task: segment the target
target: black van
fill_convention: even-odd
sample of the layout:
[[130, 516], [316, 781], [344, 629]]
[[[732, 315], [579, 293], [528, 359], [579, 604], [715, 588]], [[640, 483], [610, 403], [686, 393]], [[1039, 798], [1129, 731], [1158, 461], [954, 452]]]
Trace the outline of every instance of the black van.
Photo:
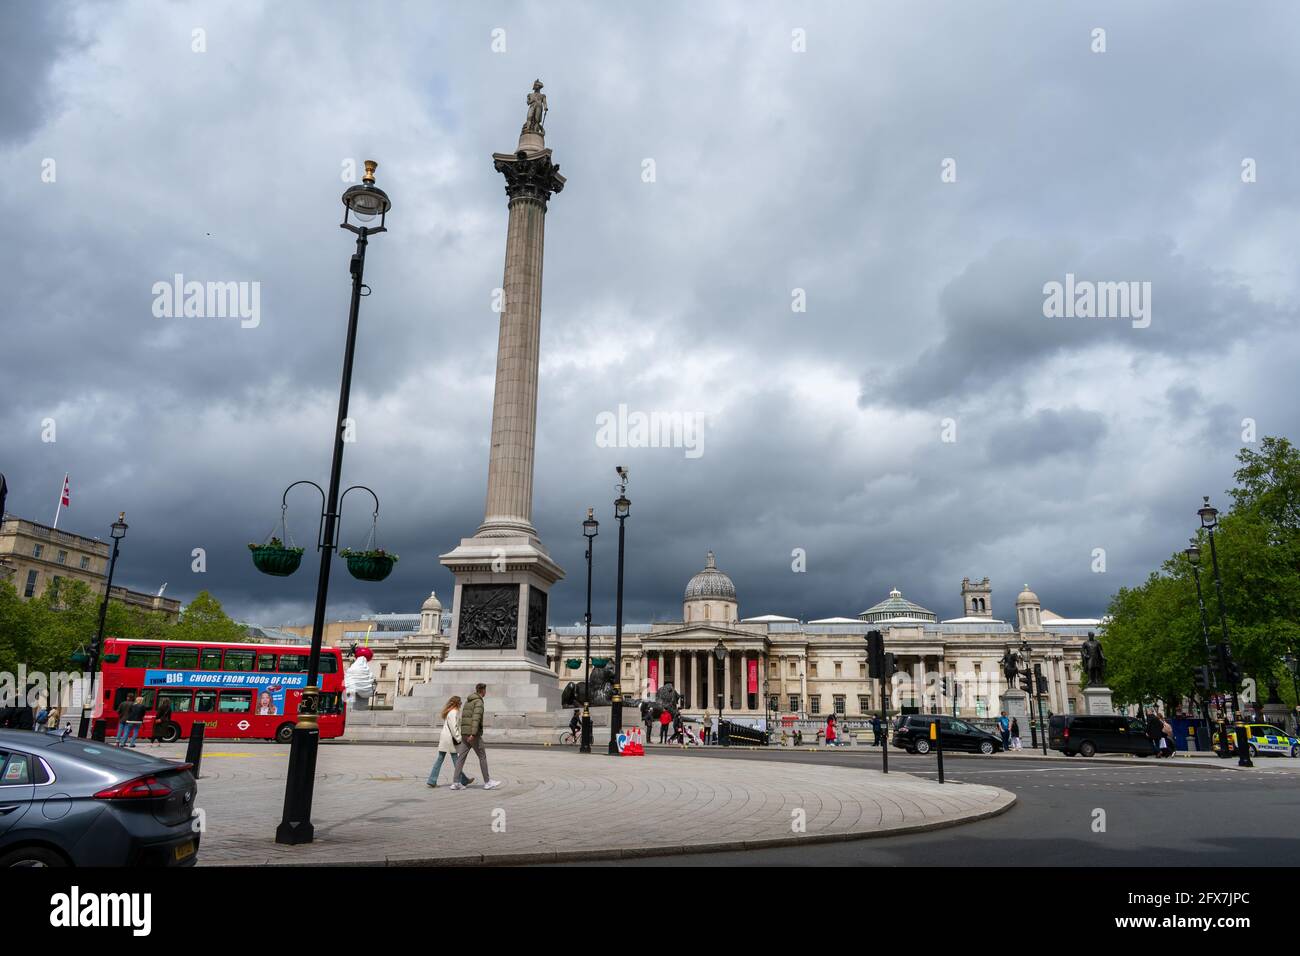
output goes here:
[[1098, 753], [1115, 753], [1150, 757], [1155, 750], [1147, 737], [1144, 723], [1141, 719], [1117, 716], [1054, 715], [1049, 720], [1049, 746], [1068, 756], [1080, 755], [1090, 757]]

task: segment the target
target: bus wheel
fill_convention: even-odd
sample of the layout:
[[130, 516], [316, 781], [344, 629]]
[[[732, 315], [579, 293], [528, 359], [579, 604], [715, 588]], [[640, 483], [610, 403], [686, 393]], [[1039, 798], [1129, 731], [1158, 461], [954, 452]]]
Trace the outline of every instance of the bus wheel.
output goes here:
[[179, 725], [168, 721], [161, 729], [161, 740], [166, 743], [173, 743], [179, 740], [181, 735]]
[[275, 741], [281, 743], [287, 743], [291, 742], [294, 723], [286, 722], [278, 727], [275, 734]]

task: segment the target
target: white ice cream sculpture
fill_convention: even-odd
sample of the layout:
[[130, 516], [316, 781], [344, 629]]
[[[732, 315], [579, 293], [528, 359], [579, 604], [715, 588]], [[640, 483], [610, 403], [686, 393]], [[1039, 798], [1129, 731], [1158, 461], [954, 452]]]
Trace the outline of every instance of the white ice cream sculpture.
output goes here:
[[364, 710], [375, 689], [375, 681], [368, 662], [373, 656], [373, 651], [365, 647], [356, 649], [356, 658], [346, 671], [344, 677], [345, 700], [349, 706]]

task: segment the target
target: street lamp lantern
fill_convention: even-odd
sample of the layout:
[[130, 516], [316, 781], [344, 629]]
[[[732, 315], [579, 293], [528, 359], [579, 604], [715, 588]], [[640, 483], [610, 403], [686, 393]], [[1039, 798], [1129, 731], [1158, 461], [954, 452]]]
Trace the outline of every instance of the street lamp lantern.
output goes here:
[[715, 646], [714, 650], [714, 654], [719, 664], [725, 661], [727, 650], [725, 646], [720, 639]]
[[1200, 565], [1201, 550], [1195, 539], [1190, 539], [1189, 547], [1184, 550], [1184, 554], [1192, 566], [1196, 567]]
[[125, 517], [124, 512], [120, 512], [118, 520], [111, 525], [110, 533], [112, 538], [120, 540], [125, 537], [128, 526], [124, 519]]
[[589, 539], [594, 538], [598, 533], [599, 522], [594, 517], [594, 508], [589, 508], [586, 520], [583, 523], [583, 532], [585, 537]]
[[615, 502], [615, 515], [617, 519], [625, 519], [630, 513], [630, 502], [625, 496], [621, 495]]
[[350, 216], [362, 223], [371, 223], [376, 216], [380, 216], [380, 225], [376, 227], [366, 227], [368, 232], [376, 232], [385, 231], [384, 222], [387, 212], [391, 207], [391, 202], [386, 193], [375, 185], [375, 170], [378, 164], [372, 160], [366, 160], [362, 183], [350, 187], [342, 194], [342, 201], [345, 207], [345, 217], [341, 226], [355, 232], [359, 230], [348, 222]]
[[1208, 530], [1212, 530], [1217, 527], [1217, 520], [1218, 510], [1210, 505], [1208, 496], [1203, 496], [1204, 505], [1197, 512], [1201, 520], [1202, 527]]

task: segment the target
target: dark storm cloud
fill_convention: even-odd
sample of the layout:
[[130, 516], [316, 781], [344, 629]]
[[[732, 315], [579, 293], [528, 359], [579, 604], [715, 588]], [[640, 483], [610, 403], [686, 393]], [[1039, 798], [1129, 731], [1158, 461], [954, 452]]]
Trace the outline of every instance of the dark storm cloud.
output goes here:
[[0, 148], [24, 139], [42, 124], [57, 103], [51, 87], [51, 74], [60, 56], [73, 42], [67, 8], [55, 3], [20, 3], [9, 5], [4, 12], [4, 28], [0, 32], [0, 88], [6, 91], [0, 99]]
[[[541, 76], [551, 100], [547, 139], [570, 182], [548, 212], [534, 518], [544, 540], [570, 576], [553, 591], [553, 623], [581, 618], [584, 509], [597, 507], [596, 620], [613, 619], [615, 463], [631, 467], [627, 619], [678, 616], [682, 589], [710, 548], [738, 584], [742, 614], [855, 615], [895, 587], [944, 616], [957, 616], [961, 576], [991, 576], [1002, 618], [1027, 580], [1056, 613], [1090, 615], [1187, 538], [1188, 503], [1227, 487], [1246, 416], [1265, 434], [1297, 434], [1297, 410], [1283, 388], [1300, 356], [1295, 331], [1300, 195], [1284, 171], [1300, 147], [1296, 125], [1282, 122], [1300, 67], [1287, 42], [1298, 15], [1287, 8], [1247, 17], [1215, 3], [1102, 3], [1059, 11], [1041, 3], [720, 4], [653, 12], [603, 3], [490, 5], [393, 3], [358, 32], [351, 4], [20, 6], [5, 62], [27, 94], [2, 112], [0, 205], [24, 211], [24, 235], [3, 261], [6, 398], [0, 424], [11, 511], [49, 522], [64, 471], [73, 473], [73, 506], [59, 526], [99, 535], [124, 507], [131, 527], [119, 572], [128, 584], [186, 598], [206, 586], [243, 617], [270, 624], [309, 617], [315, 573], [273, 580], [254, 573], [245, 545], [272, 532], [284, 486], [301, 477], [325, 482], [347, 307], [349, 236], [338, 229], [345, 163], [375, 157], [394, 203], [389, 232], [370, 243], [352, 406], [358, 440], [347, 448], [343, 478], [380, 494], [379, 543], [402, 556], [391, 579], [374, 587], [335, 572], [329, 615], [415, 609], [432, 587], [448, 601], [452, 579], [436, 562], [482, 519], [497, 328], [490, 298], [501, 281], [507, 209], [489, 154], [513, 147], [530, 83]], [[1152, 281], [1152, 326], [1044, 318], [1042, 285], [1070, 273], [1093, 280]], [[180, 273], [187, 279], [260, 283], [261, 322], [154, 316], [152, 287]], [[705, 413], [704, 451], [598, 446], [597, 415], [629, 409]], [[310, 549], [318, 504], [301, 488], [289, 499], [291, 533]], [[350, 495], [341, 543], [363, 544], [370, 509]], [[1110, 53], [1088, 51], [1091, 28], [1109, 29]], [[1259, 182], [1240, 182], [1242, 158], [1258, 159]], [[58, 160], [58, 182], [40, 182], [44, 157]], [[806, 29], [808, 52], [791, 52], [792, 29]], [[957, 160], [957, 183], [938, 178], [947, 157]], [[57, 442], [41, 441], [44, 419], [57, 422]], [[192, 52], [194, 29], [205, 29], [207, 53]], [[1092, 570], [1094, 548], [1107, 551], [1106, 573]], [[194, 548], [207, 555], [204, 575], [191, 572]], [[69, 22], [92, 26], [73, 44]]]

